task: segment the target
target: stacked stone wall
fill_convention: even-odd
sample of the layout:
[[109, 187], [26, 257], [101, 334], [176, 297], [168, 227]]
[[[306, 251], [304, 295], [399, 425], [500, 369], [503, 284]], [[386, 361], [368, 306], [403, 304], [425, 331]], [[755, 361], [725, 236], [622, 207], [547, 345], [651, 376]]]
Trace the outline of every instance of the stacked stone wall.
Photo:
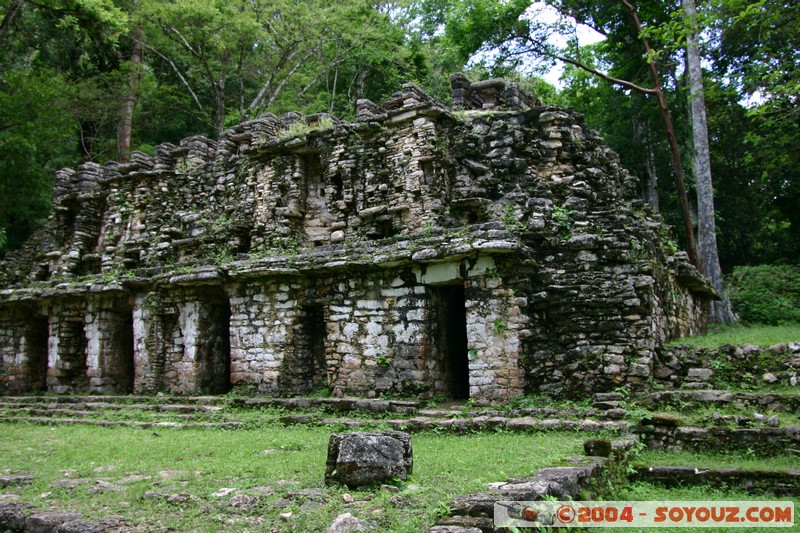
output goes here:
[[[473, 83], [456, 75], [452, 81], [457, 111], [446, 110], [411, 83], [381, 105], [359, 100], [356, 121], [347, 123], [326, 115], [267, 115], [225, 131], [216, 141], [200, 136], [156, 147], [154, 157], [135, 152], [130, 163], [87, 164], [57, 173], [53, 216], [46, 227], [0, 265], [0, 346], [6, 391], [41, 387], [41, 332], [47, 327], [47, 388], [54, 391], [217, 393], [234, 386], [271, 394], [294, 394], [326, 389], [335, 394], [397, 394], [467, 396], [483, 401], [503, 401], [526, 390], [576, 396], [625, 385], [645, 389], [653, 379], [654, 355], [666, 339], [699, 331], [708, 299], [717, 297], [670, 240], [662, 222], [637, 199], [637, 182], [574, 112], [545, 105], [502, 80]], [[35, 308], [32, 320], [17, 319], [17, 310]]]

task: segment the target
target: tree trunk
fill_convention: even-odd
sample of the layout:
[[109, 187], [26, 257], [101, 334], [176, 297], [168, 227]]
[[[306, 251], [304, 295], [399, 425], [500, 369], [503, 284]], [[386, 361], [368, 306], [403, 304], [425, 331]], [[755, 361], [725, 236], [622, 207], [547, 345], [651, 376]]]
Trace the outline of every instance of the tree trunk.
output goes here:
[[659, 200], [657, 186], [658, 181], [656, 168], [655, 155], [653, 147], [652, 137], [647, 123], [641, 120], [638, 113], [634, 113], [634, 126], [635, 134], [641, 142], [645, 152], [644, 159], [641, 168], [641, 172], [643, 179], [643, 184], [642, 195], [643, 199], [652, 210], [657, 213], [659, 212]]
[[4, 35], [8, 32], [15, 17], [19, 11], [22, 7], [22, 0], [14, 0], [0, 23], [0, 36]]
[[657, 184], [658, 186], [658, 180], [655, 157], [653, 146], [649, 133], [647, 134], [647, 151], [645, 159], [646, 191], [646, 201], [653, 211], [657, 213], [660, 211], [660, 207]]
[[737, 321], [731, 309], [729, 300], [723, 289], [722, 276], [718, 253], [716, 237], [715, 214], [708, 133], [701, 64], [698, 43], [699, 32], [696, 17], [695, 0], [682, 0], [684, 10], [689, 27], [687, 38], [687, 53], [688, 75], [690, 87], [690, 103], [693, 140], [693, 164], [696, 182], [698, 213], [698, 249], [702, 272], [711, 282], [716, 290], [723, 296], [723, 300], [711, 304], [710, 321], [725, 324], [731, 324]]
[[120, 119], [117, 128], [117, 160], [123, 164], [129, 161], [131, 146], [131, 139], [133, 115], [138, 97], [142, 74], [143, 34], [141, 27], [136, 26], [133, 31], [133, 47], [130, 58], [130, 71], [129, 76], [128, 91], [123, 101]]
[[224, 86], [225, 80], [221, 79], [219, 82], [215, 83], [214, 89], [214, 94], [215, 100], [213, 121], [215, 130], [218, 136], [224, 131], [225, 113], [225, 88]]

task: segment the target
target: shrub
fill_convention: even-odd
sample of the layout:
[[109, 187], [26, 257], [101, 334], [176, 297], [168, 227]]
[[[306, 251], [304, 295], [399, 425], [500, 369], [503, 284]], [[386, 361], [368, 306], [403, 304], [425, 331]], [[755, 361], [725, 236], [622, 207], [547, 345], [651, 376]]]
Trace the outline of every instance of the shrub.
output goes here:
[[747, 323], [770, 324], [774, 325], [800, 322], [800, 267], [787, 265], [762, 265], [749, 267], [738, 267], [734, 270], [729, 291], [732, 303], [741, 320]]

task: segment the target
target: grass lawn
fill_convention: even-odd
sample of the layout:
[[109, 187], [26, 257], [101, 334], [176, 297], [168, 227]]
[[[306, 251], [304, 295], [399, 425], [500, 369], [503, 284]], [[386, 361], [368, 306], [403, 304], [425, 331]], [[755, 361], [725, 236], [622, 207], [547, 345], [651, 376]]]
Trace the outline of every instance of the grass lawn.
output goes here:
[[[571, 455], [581, 455], [584, 436], [578, 433], [486, 433], [455, 436], [444, 433], [428, 432], [413, 435], [414, 471], [412, 478], [399, 484], [399, 494], [378, 490], [362, 492], [323, 485], [328, 438], [332, 432], [329, 428], [268, 426], [261, 429], [239, 431], [113, 428], [0, 424], [0, 453], [5, 473], [23, 472], [33, 474], [33, 484], [25, 489], [11, 487], [0, 489], [0, 493], [13, 493], [41, 508], [75, 509], [91, 517], [121, 515], [147, 530], [171, 528], [181, 531], [325, 531], [338, 513], [349, 512], [358, 517], [376, 520], [381, 531], [419, 532], [433, 524], [456, 496], [484, 490], [486, 483], [532, 474], [538, 468], [555, 465]], [[214, 496], [223, 487], [261, 498], [254, 508], [246, 510], [227, 505], [232, 495]], [[183, 503], [168, 503], [164, 500], [145, 497], [146, 493], [185, 494]], [[306, 491], [281, 510], [274, 506], [290, 492]], [[346, 507], [341, 496], [349, 492], [357, 502]], [[278, 515], [293, 511], [294, 517], [284, 522]], [[54, 486], [60, 484], [78, 483], [71, 488]]]
[[[800, 498], [755, 496], [750, 493], [738, 490], [720, 489], [704, 486], [668, 488], [644, 482], [629, 484], [616, 490], [613, 499], [620, 501], [693, 501], [714, 501], [718, 502], [731, 501], [790, 501], [794, 503], [795, 518], [800, 507]], [[767, 529], [759, 527], [713, 528], [700, 528], [684, 527], [676, 528], [592, 528], [585, 531], [598, 532], [633, 532], [686, 533], [693, 530], [706, 531], [726, 531], [742, 533], [756, 531], [760, 532], [773, 530], [772, 528]], [[789, 528], [781, 527], [774, 530], [783, 532], [790, 531], [800, 531], [800, 524], [796, 517], [794, 526]]]
[[714, 349], [726, 344], [740, 345], [751, 344], [766, 347], [781, 343], [792, 342], [800, 342], [800, 324], [772, 326], [753, 325], [748, 327], [744, 326], [736, 326], [713, 329], [703, 336], [681, 338], [670, 342], [668, 346], [685, 345], [691, 345], [705, 348]]
[[723, 454], [681, 452], [669, 452], [645, 450], [637, 455], [633, 463], [638, 465], [657, 466], [688, 466], [717, 469], [724, 468], [736, 468], [746, 470], [761, 470], [774, 471], [797, 470], [800, 466], [800, 461], [796, 455], [784, 455], [769, 457], [762, 457], [744, 452], [731, 452]]

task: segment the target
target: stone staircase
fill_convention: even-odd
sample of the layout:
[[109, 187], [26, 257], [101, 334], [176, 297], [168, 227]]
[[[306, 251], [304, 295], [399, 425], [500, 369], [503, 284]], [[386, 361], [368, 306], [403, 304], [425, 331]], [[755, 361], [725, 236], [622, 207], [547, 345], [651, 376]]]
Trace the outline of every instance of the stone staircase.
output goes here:
[[429, 408], [421, 401], [348, 398], [283, 398], [216, 396], [60, 396], [0, 396], [0, 422], [17, 422], [55, 425], [80, 424], [108, 426], [239, 429], [274, 423], [286, 425], [311, 425], [354, 428], [386, 427], [408, 431], [445, 430], [460, 433], [489, 430], [528, 431], [564, 430], [592, 432], [604, 431], [619, 432], [628, 430], [630, 424], [595, 408], [532, 408], [506, 409], [473, 408], [465, 404], [451, 404], [446, 407]]

